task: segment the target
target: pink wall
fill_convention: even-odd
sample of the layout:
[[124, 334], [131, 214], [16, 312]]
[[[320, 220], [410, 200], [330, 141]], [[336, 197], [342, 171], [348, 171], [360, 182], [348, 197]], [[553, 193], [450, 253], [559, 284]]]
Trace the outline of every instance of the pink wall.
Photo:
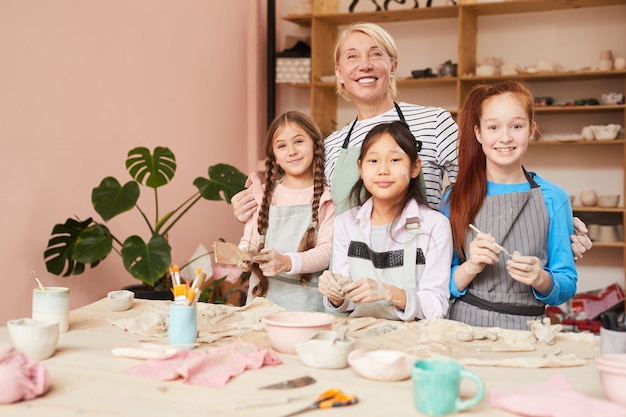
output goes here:
[[[75, 215], [84, 218], [96, 215], [90, 204], [91, 189], [110, 174], [125, 183], [129, 178], [124, 166], [127, 151], [136, 146], [169, 146], [177, 156], [178, 170], [173, 184], [161, 193], [162, 211], [174, 208], [195, 190], [191, 182], [198, 176], [206, 176], [208, 165], [226, 161], [248, 173], [253, 165], [257, 137], [264, 132], [264, 60], [265, 8], [256, 0], [231, 0], [227, 2], [196, 0], [58, 0], [42, 1], [0, 0], [0, 191], [0, 286], [0, 324], [11, 318], [30, 316], [31, 291], [35, 284], [30, 271], [35, 270], [44, 284], [70, 286], [72, 308], [100, 299], [110, 290], [136, 283], [123, 269], [119, 257], [113, 253], [102, 265], [79, 276], [64, 278], [47, 274], [42, 256], [53, 225]], [[200, 242], [208, 248], [216, 238], [238, 241], [241, 230], [226, 202], [201, 202], [169, 233], [175, 262], [182, 264]], [[123, 239], [132, 234], [145, 234], [148, 230], [136, 212], [128, 212], [112, 222], [112, 231]], [[152, 208], [152, 195], [145, 194], [142, 208]]]

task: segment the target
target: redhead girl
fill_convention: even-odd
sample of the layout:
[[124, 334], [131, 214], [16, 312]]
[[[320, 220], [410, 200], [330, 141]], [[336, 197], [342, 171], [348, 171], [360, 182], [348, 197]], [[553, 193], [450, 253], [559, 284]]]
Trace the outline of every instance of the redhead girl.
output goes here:
[[465, 101], [460, 118], [459, 147], [459, 174], [456, 182], [444, 195], [443, 211], [450, 219], [455, 250], [452, 265], [450, 288], [453, 301], [449, 318], [477, 326], [528, 329], [527, 321], [545, 317], [545, 305], [560, 305], [576, 294], [577, 274], [569, 239], [573, 232], [572, 211], [568, 193], [556, 185], [525, 169], [521, 163], [536, 129], [532, 95], [526, 86], [519, 82], [509, 81], [490, 86], [486, 85], [477, 86], [470, 91]]
[[324, 311], [322, 297], [317, 288], [319, 274], [329, 266], [334, 211], [329, 188], [325, 185], [324, 168], [323, 137], [317, 125], [308, 117], [300, 112], [290, 111], [276, 118], [267, 131], [265, 168], [268, 178], [264, 186], [256, 175], [250, 175], [249, 182], [259, 208], [252, 218], [246, 223], [239, 247], [245, 251], [261, 251], [249, 262], [241, 262], [239, 266], [242, 270], [253, 270], [250, 280], [247, 302], [251, 302], [254, 297], [265, 297], [276, 304], [290, 311]]

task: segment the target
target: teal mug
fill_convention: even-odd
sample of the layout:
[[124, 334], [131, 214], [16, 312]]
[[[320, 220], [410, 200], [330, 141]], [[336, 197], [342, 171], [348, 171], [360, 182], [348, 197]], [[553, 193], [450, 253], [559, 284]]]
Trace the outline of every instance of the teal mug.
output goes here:
[[[474, 373], [465, 369], [459, 362], [448, 359], [427, 359], [417, 361], [412, 368], [412, 378], [413, 382], [415, 407], [422, 413], [431, 416], [441, 416], [465, 410], [478, 404], [483, 400], [485, 393], [485, 386], [480, 377]], [[462, 400], [459, 394], [459, 386], [463, 378], [467, 378], [473, 381], [476, 386], [476, 394], [473, 398]]]
[[197, 338], [197, 306], [195, 305], [190, 306], [171, 303], [169, 310], [168, 335], [168, 341], [170, 345], [175, 345], [182, 348], [192, 349], [195, 347]]

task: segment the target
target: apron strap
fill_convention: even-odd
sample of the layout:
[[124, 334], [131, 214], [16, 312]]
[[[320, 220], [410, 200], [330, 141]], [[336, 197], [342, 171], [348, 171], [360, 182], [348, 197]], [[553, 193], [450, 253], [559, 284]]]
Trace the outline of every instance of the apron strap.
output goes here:
[[466, 303], [485, 310], [498, 312], [498, 313], [515, 315], [526, 316], [541, 316], [545, 315], [545, 306], [521, 306], [499, 303], [494, 303], [481, 299], [468, 291], [465, 295], [457, 299], [455, 302], [462, 301]]
[[[358, 120], [358, 116], [353, 122], [346, 136], [342, 145], [343, 150], [348, 148], [352, 132]], [[396, 110], [401, 121], [405, 123], [406, 125], [406, 121], [402, 112], [398, 104], [394, 101], [394, 106]], [[418, 151], [422, 150], [421, 149], [421, 141], [420, 144]]]

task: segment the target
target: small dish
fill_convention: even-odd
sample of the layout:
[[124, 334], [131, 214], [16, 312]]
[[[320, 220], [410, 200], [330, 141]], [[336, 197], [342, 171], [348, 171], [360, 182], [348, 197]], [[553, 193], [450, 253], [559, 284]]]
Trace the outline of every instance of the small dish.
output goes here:
[[340, 369], [348, 366], [348, 355], [354, 349], [355, 339], [348, 337], [341, 337], [337, 331], [323, 331], [315, 334], [311, 339], [296, 344], [296, 351], [299, 358], [305, 365], [313, 368], [334, 369]]
[[380, 350], [368, 351], [361, 349], [356, 349], [351, 352], [348, 357], [348, 362], [355, 372], [364, 378], [381, 381], [398, 381], [410, 378], [412, 368], [417, 359], [416, 357], [400, 351], [388, 350]]
[[109, 306], [112, 311], [118, 312], [128, 310], [132, 306], [134, 299], [134, 292], [127, 290], [118, 290], [114, 291], [110, 291], [107, 296], [108, 296]]

